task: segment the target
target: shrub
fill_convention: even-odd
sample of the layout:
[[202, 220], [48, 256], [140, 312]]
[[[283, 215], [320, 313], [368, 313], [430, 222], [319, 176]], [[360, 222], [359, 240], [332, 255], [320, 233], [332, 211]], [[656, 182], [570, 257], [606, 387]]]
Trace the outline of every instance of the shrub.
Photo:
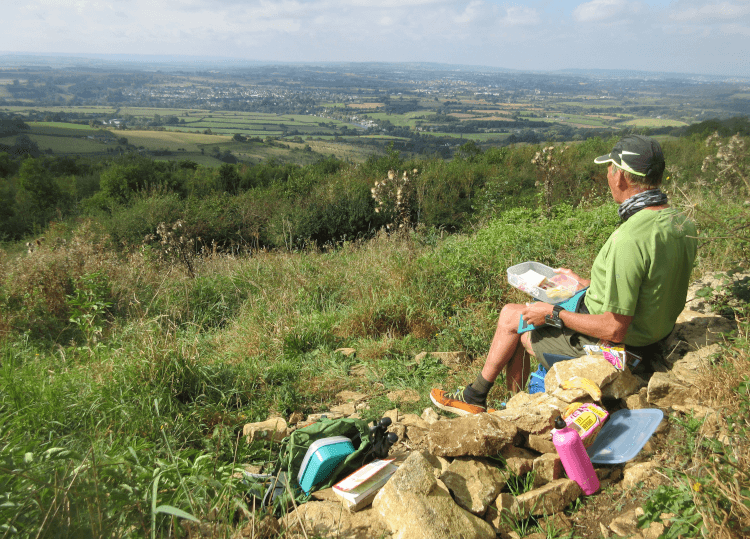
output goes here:
[[110, 237], [113, 246], [117, 249], [131, 250], [141, 245], [148, 234], [153, 234], [161, 222], [174, 223], [182, 217], [184, 210], [184, 204], [176, 194], [160, 194], [150, 195], [142, 194], [134, 197], [134, 201], [129, 206], [119, 205], [113, 207], [109, 216], [101, 216], [101, 222], [104, 233]]

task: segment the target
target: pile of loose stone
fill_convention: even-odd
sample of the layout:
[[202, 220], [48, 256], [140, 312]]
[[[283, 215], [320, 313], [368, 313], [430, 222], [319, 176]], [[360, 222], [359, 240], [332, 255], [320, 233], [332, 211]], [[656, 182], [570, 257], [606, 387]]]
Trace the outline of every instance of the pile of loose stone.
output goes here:
[[[602, 401], [610, 413], [617, 409], [659, 408], [668, 413], [690, 413], [706, 417], [703, 434], [730, 442], [719, 414], [695, 401], [694, 384], [720, 351], [721, 334], [734, 328], [732, 322], [709, 312], [697, 299], [689, 301], [671, 337], [669, 352], [649, 379], [616, 369], [601, 357], [584, 357], [554, 364], [545, 378], [546, 392], [531, 395], [522, 391], [507, 402], [505, 409], [447, 420], [428, 407], [421, 415], [400, 413], [397, 408], [386, 413], [393, 423], [389, 430], [400, 437], [390, 452], [400, 467], [373, 500], [372, 506], [350, 514], [330, 490], [316, 492], [311, 500], [292, 511], [279, 521], [269, 517], [261, 523], [254, 522], [238, 532], [238, 536], [274, 536], [279, 529], [286, 530], [286, 538], [311, 536], [353, 538], [390, 537], [407, 539], [519, 537], [512, 525], [515, 520], [533, 516], [546, 520], [549, 529], [564, 531], [573, 524], [562, 511], [583, 493], [576, 483], [567, 479], [551, 438], [554, 420], [571, 402], [591, 402], [591, 397], [581, 389], [562, 390], [560, 383], [575, 376], [589, 378], [602, 388]], [[653, 488], [663, 479], [656, 471], [659, 461], [639, 457], [624, 465], [596, 467], [603, 490], [612, 484], [625, 490], [643, 484]], [[659, 538], [673, 515], [667, 515], [644, 531], [637, 528], [638, 508], [625, 514], [602, 515], [600, 534]], [[293, 417], [288, 420], [273, 417], [266, 422], [246, 425], [244, 431], [249, 442], [259, 439], [281, 440], [299, 424], [307, 424], [319, 416]], [[330, 418], [354, 416], [367, 405], [368, 395], [344, 391], [338, 395], [340, 404], [323, 414]], [[533, 472], [533, 484], [530, 491], [514, 496], [508, 487], [509, 478]], [[463, 353], [438, 353], [434, 355], [452, 368], [466, 361]], [[417, 402], [420, 395], [408, 390], [387, 395], [394, 402]], [[663, 421], [653, 438], [667, 435], [668, 421]], [[692, 290], [701, 289], [704, 283], [694, 283]], [[650, 455], [648, 443], [642, 454]]]

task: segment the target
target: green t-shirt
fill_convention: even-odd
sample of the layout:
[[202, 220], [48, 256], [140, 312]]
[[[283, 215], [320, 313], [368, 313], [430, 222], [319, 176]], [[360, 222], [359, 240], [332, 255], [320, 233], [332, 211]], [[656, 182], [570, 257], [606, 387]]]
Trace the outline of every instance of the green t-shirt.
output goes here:
[[642, 210], [632, 216], [611, 235], [597, 256], [591, 270], [591, 283], [585, 298], [585, 304], [591, 314], [614, 313], [633, 317], [623, 343], [633, 346], [644, 346], [658, 341], [670, 333], [678, 316], [684, 308], [689, 280], [693, 267], [697, 249], [696, 230], [694, 223], [676, 209], [668, 208], [661, 210]]

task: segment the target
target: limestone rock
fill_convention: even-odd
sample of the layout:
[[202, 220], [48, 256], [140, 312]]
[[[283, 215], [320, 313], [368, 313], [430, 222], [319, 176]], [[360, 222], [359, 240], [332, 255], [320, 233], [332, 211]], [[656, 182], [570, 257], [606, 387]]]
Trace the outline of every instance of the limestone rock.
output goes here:
[[455, 500], [458, 505], [479, 516], [483, 516], [491, 503], [495, 501], [498, 494], [505, 485], [508, 474], [485, 461], [478, 459], [457, 458], [450, 465], [447, 471], [442, 474], [440, 478], [450, 490]]
[[430, 425], [440, 420], [439, 414], [432, 408], [425, 408], [422, 413], [421, 418]]
[[556, 395], [554, 390], [560, 387], [563, 382], [576, 376], [589, 379], [602, 389], [622, 373], [618, 370], [601, 356], [583, 356], [569, 360], [558, 362], [553, 365], [548, 372], [545, 378], [545, 382], [546, 392]]
[[303, 421], [304, 417], [304, 416], [301, 412], [297, 411], [291, 414], [288, 421], [288, 425], [296, 425], [302, 421]]
[[506, 410], [512, 410], [528, 406], [541, 407], [548, 407], [559, 412], [564, 411], [569, 402], [562, 401], [545, 392], [538, 393], [531, 395], [525, 392], [517, 392], [506, 404]]
[[721, 352], [721, 348], [717, 343], [692, 352], [688, 352], [684, 357], [673, 362], [670, 369], [672, 374], [679, 380], [684, 383], [692, 385], [697, 385], [701, 377], [709, 368], [711, 364], [711, 357]]
[[300, 527], [300, 519], [309, 537], [359, 539], [369, 539], [373, 537], [389, 537], [387, 528], [380, 514], [371, 508], [367, 508], [353, 513], [344, 510], [340, 502], [324, 501], [313, 501], [301, 505], [294, 511], [284, 517], [283, 521], [286, 533], [283, 537], [298, 539], [304, 537]]
[[580, 496], [582, 492], [579, 486], [572, 480], [563, 478], [549, 483], [541, 487], [517, 496], [512, 509], [512, 513], [526, 516], [531, 515], [535, 516], [550, 515], [561, 511], [567, 507], [573, 501]]
[[666, 528], [664, 524], [660, 522], [655, 521], [651, 522], [648, 528], [642, 532], [644, 539], [657, 539], [661, 538], [664, 534]]
[[438, 422], [432, 425], [428, 437], [429, 448], [430, 452], [438, 456], [450, 457], [467, 456], [494, 456], [504, 448], [519, 440], [518, 430], [513, 424], [486, 413], [481, 413]]
[[658, 466], [656, 462], [650, 461], [626, 466], [623, 479], [621, 485], [623, 489], [632, 489], [642, 483], [645, 488], [655, 488], [664, 482], [665, 478], [661, 475], [657, 473]]
[[510, 512], [515, 502], [515, 497], [509, 493], [500, 493], [497, 497], [495, 501], [495, 505], [497, 509], [501, 512]]
[[246, 436], [247, 444], [257, 440], [266, 440], [280, 442], [287, 434], [287, 422], [282, 418], [272, 418], [262, 422], [245, 424], [243, 428], [243, 435]]
[[400, 416], [399, 411], [397, 408], [384, 412], [383, 417], [387, 417], [391, 419], [393, 425], [400, 422]]
[[392, 425], [388, 428], [388, 432], [396, 434], [398, 437], [398, 443], [405, 443], [407, 435], [406, 436], [407, 427], [401, 423], [397, 423]]
[[339, 414], [343, 416], [349, 416], [354, 415], [356, 411], [355, 404], [352, 402], [348, 402], [343, 404], [332, 406], [330, 408], [331, 413], [335, 414]]
[[672, 336], [674, 338], [687, 342], [692, 350], [708, 346], [715, 343], [723, 342], [724, 338], [723, 334], [736, 329], [736, 324], [726, 318], [713, 313], [703, 313], [687, 309], [678, 316]]
[[535, 488], [559, 479], [563, 476], [563, 467], [559, 456], [555, 453], [545, 453], [533, 461], [534, 479], [534, 486]]
[[315, 491], [311, 494], [311, 498], [316, 501], [327, 501], [340, 502], [341, 499], [336, 495], [331, 487]]
[[424, 420], [419, 416], [415, 414], [407, 414], [400, 418], [400, 422], [408, 427], [409, 426], [414, 426], [418, 427], [422, 429], [429, 429], [430, 424]]
[[366, 377], [369, 371], [368, 366], [360, 363], [361, 364], [353, 365], [349, 370], [349, 375], [353, 377]]
[[648, 402], [661, 408], [667, 408], [677, 404], [682, 404], [695, 403], [695, 393], [692, 387], [682, 383], [669, 373], [657, 373], [653, 374], [648, 385]]
[[411, 389], [402, 390], [392, 391], [387, 394], [387, 398], [393, 402], [397, 402], [399, 403], [404, 402], [406, 403], [417, 402], [420, 400], [420, 396], [418, 392]]
[[638, 392], [643, 382], [640, 378], [632, 374], [626, 366], [625, 370], [619, 373], [614, 380], [602, 388], [602, 394], [603, 398], [620, 399], [625, 398]]
[[631, 410], [645, 409], [650, 407], [648, 400], [647, 394], [648, 392], [647, 388], [641, 388], [638, 393], [629, 396], [624, 399], [623, 398], [625, 407]]
[[373, 502], [373, 509], [378, 512], [394, 535], [394, 539], [441, 539], [445, 538], [468, 539], [494, 539], [496, 535], [491, 525], [458, 506], [448, 493], [437, 487], [437, 480], [433, 474], [432, 467], [421, 453], [413, 452], [378, 493]]
[[517, 476], [524, 475], [533, 469], [534, 460], [539, 456], [539, 454], [523, 448], [514, 446], [509, 446], [500, 452], [501, 456], [505, 459], [506, 468]]
[[425, 458], [434, 469], [434, 473], [435, 477], [439, 479], [441, 475], [447, 471], [450, 465], [450, 463], [444, 458], [435, 456], [426, 451], [420, 451], [421, 455]]
[[498, 537], [505, 538], [509, 536], [508, 534], [512, 531], [512, 522], [508, 516], [508, 514], [503, 512], [492, 506], [490, 506], [484, 516], [484, 520], [494, 528]]
[[336, 396], [337, 401], [341, 404], [352, 402], [351, 403], [357, 404], [368, 399], [367, 395], [362, 393], [345, 390], [338, 393]]
[[609, 527], [613, 532], [620, 536], [625, 537], [631, 536], [639, 533], [638, 522], [638, 518], [635, 510], [631, 510], [617, 517], [610, 522]]
[[527, 441], [527, 447], [541, 453], [557, 453], [556, 449], [552, 441], [551, 433], [548, 433], [544, 435], [529, 435]]
[[528, 434], [543, 434], [551, 431], [554, 425], [555, 418], [559, 415], [559, 411], [551, 407], [543, 405], [534, 405], [531, 404], [509, 410], [494, 411], [491, 415], [513, 423], [521, 432]]
[[429, 433], [429, 429], [416, 426], [406, 426], [405, 432], [405, 436], [411, 443], [412, 449], [427, 449], [429, 445], [428, 437]]
[[704, 406], [699, 404], [695, 404], [677, 405], [677, 404], [671, 407], [676, 411], [680, 412], [687, 415], [693, 415], [697, 419], [703, 419], [712, 414], [717, 413], [715, 409], [710, 407]]
[[566, 403], [566, 405], [575, 402], [593, 402], [593, 400], [585, 390], [576, 388], [566, 390], [558, 387], [552, 390], [550, 394], [553, 397], [561, 401]]
[[536, 401], [539, 395], [541, 395], [544, 393], [536, 393], [532, 395], [524, 391], [519, 391], [509, 399], [506, 403], [506, 409], [510, 410], [521, 407], [527, 406], [527, 405]]

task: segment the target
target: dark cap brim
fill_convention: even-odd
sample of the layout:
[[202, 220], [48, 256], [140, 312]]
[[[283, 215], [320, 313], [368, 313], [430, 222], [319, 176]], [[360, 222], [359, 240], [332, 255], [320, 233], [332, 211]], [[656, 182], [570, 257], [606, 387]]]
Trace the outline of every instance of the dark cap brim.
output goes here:
[[610, 153], [598, 157], [593, 160], [597, 164], [603, 164], [608, 162], [612, 162], [616, 164], [619, 164], [619, 155], [617, 160], [613, 157], [612, 153]]

